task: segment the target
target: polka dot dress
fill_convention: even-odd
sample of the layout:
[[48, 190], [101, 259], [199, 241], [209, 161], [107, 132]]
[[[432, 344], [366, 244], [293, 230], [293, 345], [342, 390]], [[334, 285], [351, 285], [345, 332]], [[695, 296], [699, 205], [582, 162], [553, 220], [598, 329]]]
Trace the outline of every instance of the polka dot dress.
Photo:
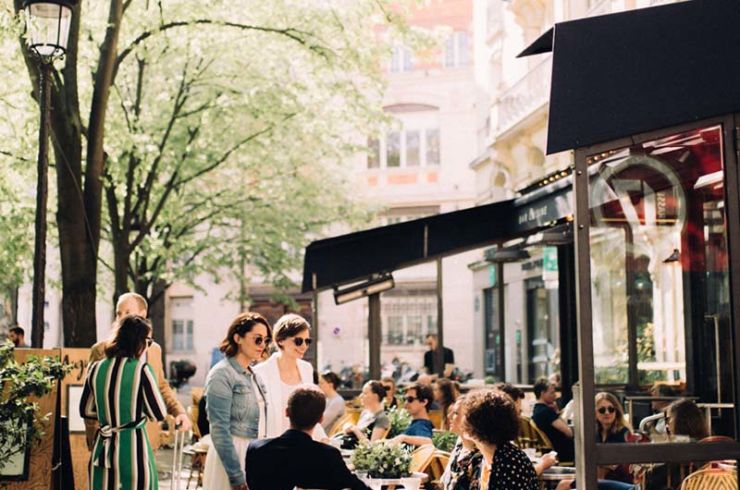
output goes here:
[[506, 443], [496, 449], [491, 470], [489, 485], [487, 490], [539, 490], [539, 485], [533, 465], [528, 458], [525, 453], [510, 443]]

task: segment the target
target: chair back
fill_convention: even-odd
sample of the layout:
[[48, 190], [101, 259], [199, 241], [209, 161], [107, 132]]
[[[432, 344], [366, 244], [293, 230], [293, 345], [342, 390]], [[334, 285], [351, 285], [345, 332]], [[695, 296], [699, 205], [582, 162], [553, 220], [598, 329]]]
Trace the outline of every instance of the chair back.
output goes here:
[[428, 467], [429, 468], [434, 457], [435, 447], [431, 444], [427, 444], [420, 446], [412, 452], [411, 457], [410, 472], [427, 472]]
[[736, 440], [731, 437], [722, 435], [712, 435], [714, 436], [709, 436], [702, 439], [697, 442], [701, 443], [705, 443], [726, 442], [736, 442], [734, 441]]
[[438, 429], [442, 429], [442, 423], [443, 419], [441, 410], [430, 410], [428, 413], [429, 418], [432, 423], [434, 428]]
[[348, 423], [353, 425], [356, 424], [359, 419], [359, 413], [352, 411], [348, 411], [336, 421], [329, 431], [328, 435], [330, 438], [342, 432], [343, 426]]
[[552, 449], [553, 447], [551, 442], [545, 433], [544, 434], [530, 418], [525, 416], [520, 416], [520, 422], [519, 433], [515, 443], [520, 449], [531, 448], [538, 449], [542, 451]]
[[715, 468], [709, 468], [700, 470], [690, 474], [683, 482], [680, 488], [682, 490], [736, 490], [738, 487], [736, 472]]

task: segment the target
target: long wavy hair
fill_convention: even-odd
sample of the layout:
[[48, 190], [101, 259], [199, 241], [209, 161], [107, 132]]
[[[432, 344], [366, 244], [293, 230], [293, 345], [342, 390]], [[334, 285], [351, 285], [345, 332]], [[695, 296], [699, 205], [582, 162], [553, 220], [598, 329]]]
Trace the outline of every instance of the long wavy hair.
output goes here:
[[[624, 428], [631, 429], [625, 420], [623, 407], [615, 395], [608, 392], [600, 392], [595, 397], [595, 405], [604, 400], [608, 401], [615, 409], [615, 417], [614, 422], [609, 429], [609, 433], [616, 433], [620, 431]], [[600, 430], [600, 425], [597, 419], [596, 423], [597, 425], [597, 431]]]

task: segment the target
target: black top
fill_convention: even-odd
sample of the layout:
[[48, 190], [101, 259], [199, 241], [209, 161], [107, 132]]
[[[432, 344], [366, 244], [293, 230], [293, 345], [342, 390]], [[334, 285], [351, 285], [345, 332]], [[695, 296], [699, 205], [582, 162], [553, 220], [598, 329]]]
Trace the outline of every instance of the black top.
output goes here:
[[[429, 374], [435, 374], [434, 363], [434, 356], [436, 355], [436, 351], [429, 350], [424, 353], [424, 366]], [[454, 364], [454, 352], [450, 349], [444, 346], [444, 364]]]
[[334, 447], [314, 441], [310, 436], [301, 431], [291, 429], [285, 432], [279, 437], [252, 441], [248, 448], [246, 458], [246, 480], [250, 490], [293, 490], [295, 486], [303, 488], [337, 490], [348, 488], [355, 490], [371, 490], [367, 486], [348, 470], [339, 451]]
[[601, 434], [597, 424], [596, 435], [596, 442], [607, 443], [622, 443], [626, 442], [626, 437], [629, 432], [628, 428], [624, 426], [621, 430], [614, 432], [609, 432], [607, 435], [606, 440], [601, 441]]
[[488, 490], [539, 490], [540, 486], [532, 463], [523, 451], [516, 447], [512, 443], [508, 442], [496, 448], [493, 460], [489, 481]]
[[570, 462], [574, 461], [574, 441], [551, 424], [558, 419], [558, 415], [552, 408], [545, 404], [537, 402], [533, 408], [532, 419], [540, 430], [549, 438], [553, 445], [553, 449], [558, 452], [558, 460], [565, 462]]

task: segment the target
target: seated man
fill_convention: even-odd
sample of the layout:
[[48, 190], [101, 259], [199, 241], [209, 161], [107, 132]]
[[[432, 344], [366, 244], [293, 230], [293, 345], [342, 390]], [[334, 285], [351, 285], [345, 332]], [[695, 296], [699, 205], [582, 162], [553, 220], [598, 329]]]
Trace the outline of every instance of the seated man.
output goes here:
[[573, 462], [575, 450], [572, 430], [563, 419], [559, 417], [557, 412], [552, 408], [557, 396], [554, 383], [553, 384], [542, 378], [534, 386], [534, 391], [537, 401], [533, 409], [532, 419], [540, 430], [549, 438], [561, 462]]
[[249, 490], [292, 490], [296, 487], [310, 489], [319, 489], [336, 490], [348, 488], [355, 490], [371, 490], [365, 484], [349, 471], [340, 453], [336, 448], [313, 440], [311, 435], [314, 428], [321, 421], [326, 403], [324, 394], [316, 388], [307, 387], [296, 390], [289, 398], [286, 413], [290, 421], [291, 428], [278, 437], [252, 441], [248, 448], [246, 458], [246, 478]]
[[405, 403], [404, 407], [409, 413], [413, 419], [411, 423], [404, 433], [393, 438], [393, 442], [404, 443], [413, 446], [419, 446], [432, 443], [433, 426], [428, 414], [428, 408], [431, 404], [433, 400], [433, 392], [431, 387], [417, 383], [412, 385], [407, 388], [404, 397]]

